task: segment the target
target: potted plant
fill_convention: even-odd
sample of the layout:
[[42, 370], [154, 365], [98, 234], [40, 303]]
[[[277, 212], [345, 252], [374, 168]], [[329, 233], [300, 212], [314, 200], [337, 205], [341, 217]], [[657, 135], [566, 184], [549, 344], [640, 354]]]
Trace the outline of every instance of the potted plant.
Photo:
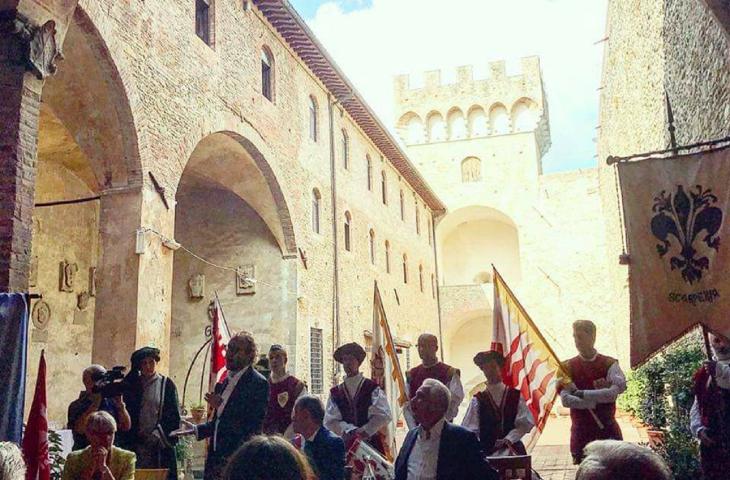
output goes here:
[[207, 405], [203, 403], [198, 403], [190, 406], [190, 414], [192, 418], [193, 423], [197, 424], [202, 423], [205, 418], [207, 414]]

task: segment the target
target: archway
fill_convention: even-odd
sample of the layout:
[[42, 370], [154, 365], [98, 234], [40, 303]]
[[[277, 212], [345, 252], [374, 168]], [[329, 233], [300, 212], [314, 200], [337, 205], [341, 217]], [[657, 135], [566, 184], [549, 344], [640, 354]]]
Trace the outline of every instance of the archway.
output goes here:
[[[289, 213], [282, 190], [261, 152], [247, 139], [233, 132], [218, 132], [203, 138], [196, 146], [186, 165], [176, 192], [175, 240], [185, 247], [175, 251], [172, 294], [171, 354], [179, 361], [171, 366], [170, 375], [182, 389], [190, 361], [205, 340], [205, 328], [209, 325], [208, 304], [217, 292], [231, 331], [248, 330], [254, 333], [262, 353], [273, 343], [283, 344], [289, 348], [290, 368], [296, 369], [296, 299], [297, 257], [288, 253], [297, 251]], [[189, 379], [186, 402], [197, 402], [200, 389], [200, 369]]]
[[[136, 299], [137, 278], [134, 252], [134, 228], [139, 225], [139, 217], [130, 213], [131, 225], [113, 221], [114, 214], [140, 212], [141, 167], [134, 121], [124, 85], [103, 39], [85, 12], [77, 7], [69, 25], [63, 48], [66, 60], [59, 62], [57, 73], [47, 79], [43, 89], [39, 117], [37, 164], [34, 198], [30, 291], [42, 294], [43, 298], [33, 302], [29, 352], [28, 386], [33, 386], [40, 350], [45, 348], [48, 359], [48, 377], [52, 378], [47, 411], [50, 422], [61, 424], [66, 422], [66, 409], [81, 387], [81, 371], [95, 359], [98, 338], [103, 336], [108, 344], [115, 344], [115, 332], [105, 327], [116, 318], [104, 314], [104, 307], [123, 297]], [[117, 314], [134, 318], [137, 311], [130, 311], [124, 302], [117, 302]], [[113, 253], [105, 251], [110, 244], [116, 246]], [[123, 332], [133, 340], [135, 332]], [[118, 346], [126, 351], [126, 343]], [[97, 323], [103, 317], [104, 326]]]

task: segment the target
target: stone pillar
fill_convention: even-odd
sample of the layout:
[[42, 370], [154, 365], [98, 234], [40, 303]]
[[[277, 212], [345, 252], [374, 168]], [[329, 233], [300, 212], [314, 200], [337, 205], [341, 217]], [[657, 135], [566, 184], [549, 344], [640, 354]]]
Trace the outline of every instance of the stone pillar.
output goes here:
[[55, 61], [60, 54], [56, 40], [55, 22], [50, 20], [41, 26], [37, 26], [13, 10], [0, 12], [0, 87], [3, 97], [0, 107], [0, 291], [27, 291], [32, 239], [32, 216], [34, 197], [40, 100], [44, 78], [56, 72]]

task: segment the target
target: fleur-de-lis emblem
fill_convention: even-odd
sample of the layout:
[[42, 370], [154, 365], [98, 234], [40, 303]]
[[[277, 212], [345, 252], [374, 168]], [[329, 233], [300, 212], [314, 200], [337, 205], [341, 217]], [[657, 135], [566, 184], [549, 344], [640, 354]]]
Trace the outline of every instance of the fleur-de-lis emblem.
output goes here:
[[709, 247], [717, 251], [720, 245], [720, 237], [716, 235], [722, 225], [723, 211], [714, 205], [718, 200], [711, 189], [704, 189], [699, 185], [685, 193], [683, 185], [678, 185], [676, 193], [668, 193], [664, 190], [655, 198], [652, 210], [655, 214], [651, 221], [651, 232], [661, 243], [656, 245], [659, 256], [663, 257], [668, 253], [673, 242], [677, 241], [681, 248], [680, 253], [670, 257], [669, 262], [672, 270], [680, 269], [684, 281], [690, 284], [700, 280], [704, 271], [709, 268], [709, 258], [699, 254], [695, 247], [695, 243], [698, 239]]

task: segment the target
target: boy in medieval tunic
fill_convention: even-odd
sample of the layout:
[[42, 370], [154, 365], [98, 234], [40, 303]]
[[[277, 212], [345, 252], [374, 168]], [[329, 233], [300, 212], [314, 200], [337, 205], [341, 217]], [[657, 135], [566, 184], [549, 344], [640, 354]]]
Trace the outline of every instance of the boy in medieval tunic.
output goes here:
[[508, 455], [513, 452], [522, 455], [526, 455], [526, 450], [521, 439], [532, 430], [535, 425], [533, 417], [519, 391], [513, 388], [508, 388], [502, 381], [502, 370], [505, 360], [502, 354], [493, 350], [478, 353], [472, 361], [482, 370], [486, 378], [486, 387], [484, 391], [479, 392], [472, 398], [462, 423], [462, 426], [475, 432], [479, 438], [483, 454], [487, 456], [499, 456]]
[[297, 398], [307, 394], [306, 384], [287, 372], [286, 367], [288, 360], [288, 355], [283, 346], [275, 344], [270, 347], [268, 355], [269, 364], [271, 371], [269, 378], [269, 396], [267, 413], [263, 425], [263, 433], [268, 434], [280, 434], [289, 439], [294, 435], [291, 425], [292, 419], [292, 411]]
[[409, 401], [404, 407], [404, 416], [409, 429], [415, 428], [417, 426], [410, 408], [410, 403], [419, 388], [426, 379], [432, 378], [438, 380], [449, 388], [451, 395], [451, 400], [445, 418], [449, 423], [456, 417], [460, 405], [464, 398], [464, 392], [459, 370], [438, 360], [437, 354], [438, 348], [438, 340], [436, 336], [425, 332], [419, 336], [417, 345], [419, 356], [422, 360], [421, 364], [406, 372], [406, 384]]
[[[703, 478], [707, 480], [727, 479], [730, 471], [730, 340], [722, 336], [710, 333], [710, 342], [715, 355], [716, 361], [708, 362], [695, 373], [694, 380], [695, 399], [690, 414], [690, 428], [692, 432], [700, 441], [700, 456]], [[730, 331], [725, 332], [730, 335]]]
[[607, 439], [622, 440], [622, 433], [615, 419], [616, 398], [627, 389], [625, 377], [616, 359], [599, 354], [594, 347], [596, 338], [596, 325], [588, 320], [578, 320], [573, 323], [573, 336], [578, 355], [563, 363], [563, 371], [571, 379], [572, 383], [559, 386], [561, 403], [571, 411], [571, 433], [570, 448], [574, 464], [579, 464], [583, 457], [583, 449], [590, 441]]
[[332, 388], [326, 407], [324, 422], [325, 427], [343, 438], [347, 449], [357, 438], [361, 438], [382, 453], [386, 455], [386, 446], [380, 430], [392, 420], [391, 412], [385, 392], [373, 380], [365, 378], [359, 371], [360, 366], [366, 357], [366, 353], [362, 346], [353, 342], [341, 346], [334, 353], [334, 359], [343, 365], [346, 375], [344, 382]]

